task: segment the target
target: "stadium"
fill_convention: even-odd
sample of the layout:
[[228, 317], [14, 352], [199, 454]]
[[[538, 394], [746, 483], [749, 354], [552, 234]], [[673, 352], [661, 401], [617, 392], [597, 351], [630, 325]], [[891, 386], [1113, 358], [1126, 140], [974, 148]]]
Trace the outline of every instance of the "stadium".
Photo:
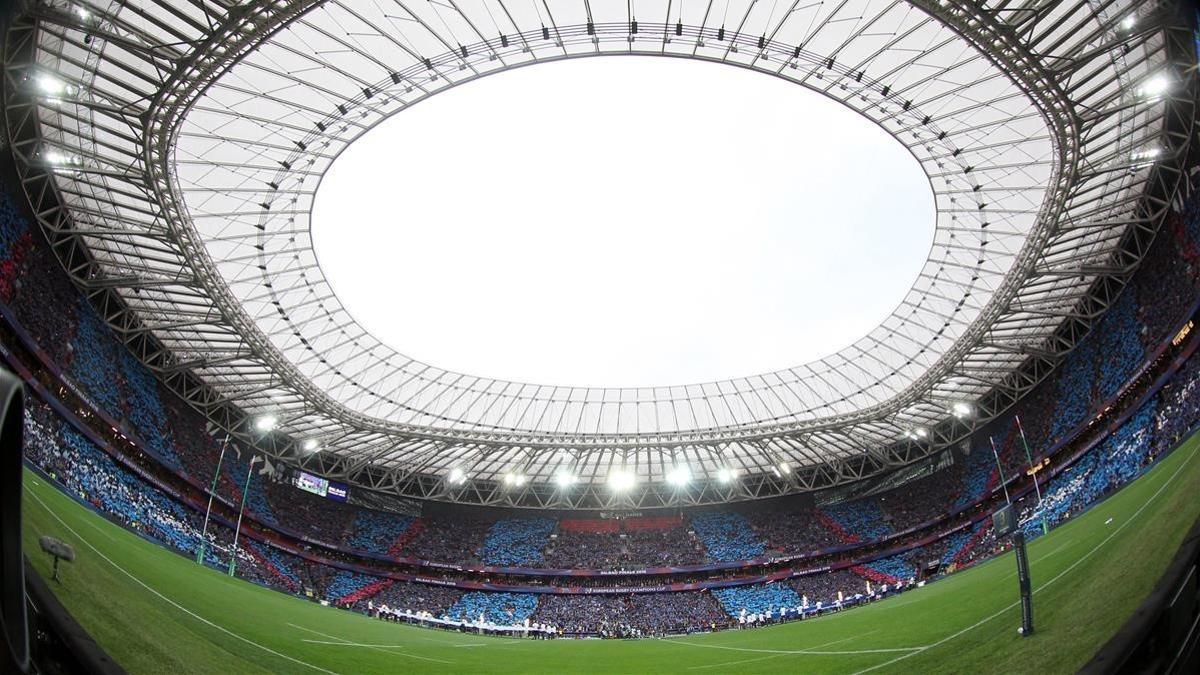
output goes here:
[[0, 611], [7, 673], [183, 673], [1200, 672], [1200, 330], [1200, 15], [1188, 1], [762, 0], [630, 0], [620, 3], [490, 0], [16, 0], [0, 10], [4, 74], [0, 174], [0, 507]]

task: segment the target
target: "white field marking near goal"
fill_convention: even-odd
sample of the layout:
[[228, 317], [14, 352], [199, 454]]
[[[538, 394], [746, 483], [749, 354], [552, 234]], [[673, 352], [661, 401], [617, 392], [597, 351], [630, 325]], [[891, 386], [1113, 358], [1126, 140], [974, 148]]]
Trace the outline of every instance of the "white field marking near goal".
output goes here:
[[416, 659], [452, 665], [456, 662], [412, 654], [399, 650], [411, 647], [411, 645], [379, 645], [363, 643], [355, 643], [347, 639], [288, 622], [288, 626], [326, 638], [326, 640], [301, 639], [305, 643], [339, 646], [364, 648], [389, 654], [394, 654]]
[[[466, 643], [421, 635], [417, 635], [418, 639], [444, 644], [456, 647], [466, 647], [485, 646], [494, 647], [511, 646], [507, 644], [483, 643], [478, 642]], [[454, 633], [447, 630], [419, 627], [414, 629], [423, 632], [439, 632], [453, 635]]]
[[[447, 645], [458, 648], [469, 647], [485, 647], [498, 648], [514, 646], [513, 644], [479, 643], [481, 642], [466, 643], [422, 635], [415, 635], [414, 639], [432, 642], [439, 644]], [[415, 628], [421, 632], [443, 632], [449, 635], [454, 635], [449, 631], [444, 631], [435, 629], [421, 628]], [[399, 647], [412, 647], [410, 643], [409, 645], [396, 645]], [[298, 628], [304, 628], [290, 623], [288, 625]]]
[[[1068, 540], [1051, 551], [1036, 558], [1030, 558], [1030, 564], [1032, 565], [1043, 561], [1061, 552], [1069, 546], [1077, 542], [1073, 540]], [[1000, 580], [1003, 581], [1010, 579], [1016, 576], [1016, 571], [1010, 571], [1004, 575]]]
[[758, 662], [781, 657], [784, 654], [768, 654], [768, 655], [753, 658], [722, 662], [714, 664], [688, 667], [688, 670], [699, 670], [711, 668], [725, 667]]
[[[764, 653], [780, 655], [796, 655], [800, 654], [821, 655], [846, 655], [909, 652], [924, 649], [924, 646], [851, 650], [820, 650], [821, 644], [815, 647], [793, 650], [739, 647], [720, 645], [713, 645], [668, 639], [662, 641], [670, 643], [693, 647], [755, 653]], [[853, 636], [844, 640], [839, 640], [834, 642], [841, 642], [851, 639], [857, 639], [876, 631]]]
[[[912, 605], [927, 600], [932, 596], [920, 592], [926, 587], [921, 587], [910, 591], [906, 591], [903, 596], [896, 598], [892, 598], [892, 602], [872, 604], [865, 607], [849, 609], [870, 609], [876, 613], [892, 609]], [[833, 618], [838, 615], [835, 613], [816, 618]]]
[[115, 562], [98, 549], [68, 524], [48, 505], [37, 495], [31, 491], [27, 490], [28, 494], [80, 541], [111, 566], [153, 594], [182, 612], [240, 641], [283, 659], [316, 671], [337, 675], [336, 671], [332, 671], [306, 662], [274, 650], [227, 629], [195, 613], [169, 598], [143, 581]]
[[[688, 670], [696, 670], [736, 665], [761, 661], [776, 658], [784, 655], [782, 654], [770, 654], [766, 656], [753, 658], [689, 667]], [[863, 634], [840, 639], [817, 645], [804, 651], [813, 650], [858, 639], [870, 634], [879, 631], [875, 630]]]
[[89, 521], [85, 521], [92, 529], [110, 541], [116, 543], [116, 539], [110, 534], [102, 530], [99, 525], [88, 520]]
[[[110, 541], [116, 542], [116, 539], [110, 534], [101, 529], [100, 526], [90, 520], [86, 520], [85, 523], [95, 531]], [[29, 483], [35, 486], [39, 486], [42, 484], [35, 480], [30, 480]], [[35, 532], [39, 538], [47, 533], [39, 531]], [[30, 496], [33, 496], [31, 492]]]
[[[412, 644], [386, 644], [351, 642], [340, 638], [331, 637], [331, 639], [321, 639], [301, 638], [302, 642], [311, 644], [348, 647], [365, 648], [393, 653], [414, 658], [448, 664], [453, 664], [454, 662], [400, 652], [394, 650], [409, 648]], [[462, 647], [485, 646], [483, 645], [457, 645]]]
[[683, 642], [672, 640], [663, 640], [666, 642], [693, 647], [755, 653], [765, 653], [781, 655], [797, 655], [801, 654], [818, 655], [849, 655], [887, 653], [912, 652], [925, 649], [929, 646], [847, 650], [787, 650], [756, 648], [751, 648]]
[[[385, 644], [365, 643], [349, 642], [338, 638], [335, 640], [302, 639], [301, 641], [312, 644], [366, 648], [389, 649], [398, 649], [411, 647], [411, 644]], [[458, 648], [470, 648], [487, 647], [492, 646], [487, 644], [460, 644], [451, 646]], [[444, 663], [451, 663], [453, 662], [440, 661]], [[427, 657], [414, 657], [417, 658], [429, 658]], [[430, 658], [427, 660], [438, 660]]]
[[[1195, 457], [1198, 446], [1193, 446], [1191, 453], [1149, 499], [1116, 529], [1089, 551], [1061, 572], [1033, 590], [1035, 594], [1053, 584], [1091, 556], [1136, 519], [1177, 477], [1180, 473]], [[855, 675], [873, 671], [893, 664], [945, 643], [975, 629], [1020, 605], [1019, 600], [959, 631], [917, 650], [882, 663], [856, 672]]]

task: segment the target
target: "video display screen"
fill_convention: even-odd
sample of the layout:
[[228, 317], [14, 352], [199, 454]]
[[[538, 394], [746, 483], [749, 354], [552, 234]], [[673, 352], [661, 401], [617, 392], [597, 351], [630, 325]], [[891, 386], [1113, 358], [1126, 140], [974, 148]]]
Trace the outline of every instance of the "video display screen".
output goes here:
[[327, 497], [336, 501], [347, 502], [348, 494], [348, 487], [343, 484], [333, 482], [329, 482], [327, 489]]
[[322, 496], [326, 496], [330, 482], [326, 479], [301, 471], [295, 473], [295, 485], [301, 489]]

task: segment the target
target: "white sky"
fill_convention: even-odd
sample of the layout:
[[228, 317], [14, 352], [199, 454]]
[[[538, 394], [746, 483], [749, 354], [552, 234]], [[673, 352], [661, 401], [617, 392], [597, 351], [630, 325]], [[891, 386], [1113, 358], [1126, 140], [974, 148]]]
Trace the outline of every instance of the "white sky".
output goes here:
[[903, 299], [928, 255], [935, 223], [931, 187], [917, 162], [890, 135], [841, 105], [786, 81], [742, 69], [688, 60], [645, 57], [606, 57], [545, 64], [511, 71], [454, 88], [393, 117], [349, 147], [327, 173], [315, 199], [312, 229], [317, 258], [343, 305], [365, 328], [403, 354], [450, 370], [527, 382], [589, 386], [635, 386], [695, 383], [780, 369], [828, 355], [870, 331]]

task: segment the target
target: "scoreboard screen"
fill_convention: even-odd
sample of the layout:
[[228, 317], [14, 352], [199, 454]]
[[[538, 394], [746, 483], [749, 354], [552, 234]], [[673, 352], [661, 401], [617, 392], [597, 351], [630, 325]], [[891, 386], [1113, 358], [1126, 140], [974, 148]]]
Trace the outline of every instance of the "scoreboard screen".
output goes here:
[[298, 471], [295, 475], [295, 484], [298, 488], [323, 497], [327, 494], [329, 483], [327, 479], [302, 471]]
[[1011, 504], [1005, 506], [993, 513], [992, 517], [994, 530], [997, 537], [1006, 536], [1016, 531], [1018, 523], [1016, 515]]

